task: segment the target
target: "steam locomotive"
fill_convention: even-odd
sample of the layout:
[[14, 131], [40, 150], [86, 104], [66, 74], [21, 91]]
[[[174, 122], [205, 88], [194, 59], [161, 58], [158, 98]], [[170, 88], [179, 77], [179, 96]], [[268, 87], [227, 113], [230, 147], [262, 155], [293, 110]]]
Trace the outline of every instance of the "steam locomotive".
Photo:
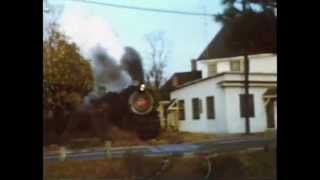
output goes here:
[[[92, 109], [103, 113], [105, 120], [111, 121], [115, 125], [122, 129], [133, 131], [137, 133], [141, 139], [149, 139], [154, 138], [158, 136], [160, 132], [160, 121], [157, 110], [158, 101], [153, 91], [145, 86], [143, 83], [139, 85], [132, 85], [125, 89], [119, 93], [114, 93], [110, 92], [99, 98], [93, 101], [92, 105]], [[91, 115], [92, 114], [100, 114], [92, 111]]]

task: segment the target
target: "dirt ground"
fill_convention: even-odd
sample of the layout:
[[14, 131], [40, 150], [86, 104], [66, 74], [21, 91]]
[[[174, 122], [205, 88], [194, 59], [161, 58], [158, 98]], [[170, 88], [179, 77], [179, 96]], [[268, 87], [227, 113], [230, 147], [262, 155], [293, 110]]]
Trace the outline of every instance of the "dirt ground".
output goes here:
[[[45, 180], [70, 179], [123, 179], [129, 179], [135, 177], [150, 177], [156, 174], [159, 170], [161, 166], [161, 159], [153, 157], [133, 156], [129, 156], [120, 159], [104, 160], [76, 161], [68, 160], [62, 163], [47, 164], [45, 167]], [[210, 159], [212, 166], [212, 172], [209, 177], [209, 179], [219, 180], [248, 179], [276, 179], [276, 152], [274, 148], [268, 151], [262, 151], [242, 153], [230, 153], [221, 155]], [[174, 179], [179, 179], [183, 178], [185, 180], [191, 179], [200, 180], [204, 178], [208, 170], [207, 161], [200, 157], [191, 157], [187, 158], [171, 157], [169, 166], [162, 172], [158, 178], [158, 180]]]

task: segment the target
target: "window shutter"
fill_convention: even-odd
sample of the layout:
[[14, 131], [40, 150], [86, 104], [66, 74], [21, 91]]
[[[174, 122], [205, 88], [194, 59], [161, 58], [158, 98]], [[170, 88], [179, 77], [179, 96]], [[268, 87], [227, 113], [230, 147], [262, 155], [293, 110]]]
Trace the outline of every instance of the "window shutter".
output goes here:
[[242, 94], [240, 96], [240, 113], [241, 117], [247, 117], [245, 116], [246, 110], [247, 107], [248, 109], [248, 111], [249, 117], [253, 117], [255, 116], [254, 107], [254, 99], [252, 94], [249, 94], [248, 101], [249, 101], [248, 104], [248, 108], [246, 105], [246, 101], [245, 96], [246, 95]]
[[207, 118], [210, 119], [215, 119], [215, 111], [214, 100], [214, 96], [211, 96], [207, 97]]
[[184, 100], [180, 100], [178, 101], [179, 115], [179, 120], [185, 120], [185, 113]]
[[197, 98], [193, 98], [192, 101], [192, 105], [193, 115], [193, 119], [199, 119], [200, 118], [199, 109], [200, 108], [199, 105], [199, 99]]
[[252, 94], [250, 94], [249, 97], [249, 104], [248, 102], [249, 106], [249, 117], [254, 117], [255, 116], [254, 105], [254, 99]]

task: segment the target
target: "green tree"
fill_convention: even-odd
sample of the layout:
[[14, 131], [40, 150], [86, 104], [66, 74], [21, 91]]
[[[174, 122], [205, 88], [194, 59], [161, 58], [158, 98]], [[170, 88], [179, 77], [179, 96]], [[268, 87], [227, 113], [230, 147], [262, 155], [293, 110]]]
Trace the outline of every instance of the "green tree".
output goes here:
[[[254, 52], [257, 47], [257, 38], [260, 44], [265, 44], [268, 49], [275, 50], [276, 48], [276, 38], [275, 34], [276, 24], [276, 17], [275, 12], [276, 4], [276, 0], [222, 0], [222, 4], [226, 7], [222, 13], [215, 16], [215, 21], [222, 23], [226, 27], [234, 27], [230, 33], [229, 31], [229, 42], [233, 42], [230, 48], [241, 49], [244, 57], [244, 69], [245, 79], [244, 83], [245, 91], [245, 99], [246, 107], [248, 107], [249, 103], [248, 97], [249, 91], [249, 62], [248, 55]], [[246, 134], [250, 134], [250, 128], [248, 108], [244, 108], [246, 111], [245, 116], [245, 120]], [[257, 28], [265, 30], [263, 31], [274, 31], [270, 34], [275, 36], [264, 36], [260, 34]], [[268, 26], [274, 26], [274, 28], [268, 29], [267, 25]], [[264, 26], [262, 29], [260, 26]]]
[[94, 83], [94, 77], [90, 65], [86, 59], [80, 55], [78, 47], [73, 43], [68, 43], [66, 36], [57, 30], [57, 25], [51, 24], [49, 28], [47, 39], [43, 43], [43, 70], [44, 86], [43, 84], [44, 92], [44, 109], [45, 118], [50, 117], [58, 122], [56, 123], [60, 125], [55, 130], [58, 134], [63, 132], [68, 122], [67, 122], [65, 117], [83, 103], [84, 97], [93, 89]]

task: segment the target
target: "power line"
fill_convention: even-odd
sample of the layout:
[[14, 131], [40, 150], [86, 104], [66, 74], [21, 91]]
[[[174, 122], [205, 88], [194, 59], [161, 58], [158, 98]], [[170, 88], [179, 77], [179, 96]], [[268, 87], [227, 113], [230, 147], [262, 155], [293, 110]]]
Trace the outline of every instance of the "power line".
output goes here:
[[200, 13], [194, 12], [180, 11], [172, 10], [160, 9], [152, 8], [148, 8], [133, 6], [122, 5], [118, 4], [114, 4], [102, 2], [93, 1], [83, 0], [66, 0], [69, 1], [75, 1], [88, 4], [92, 4], [104, 6], [119, 8], [135, 10], [146, 11], [163, 13], [167, 13], [184, 15], [199, 16], [214, 16], [214, 14]]

